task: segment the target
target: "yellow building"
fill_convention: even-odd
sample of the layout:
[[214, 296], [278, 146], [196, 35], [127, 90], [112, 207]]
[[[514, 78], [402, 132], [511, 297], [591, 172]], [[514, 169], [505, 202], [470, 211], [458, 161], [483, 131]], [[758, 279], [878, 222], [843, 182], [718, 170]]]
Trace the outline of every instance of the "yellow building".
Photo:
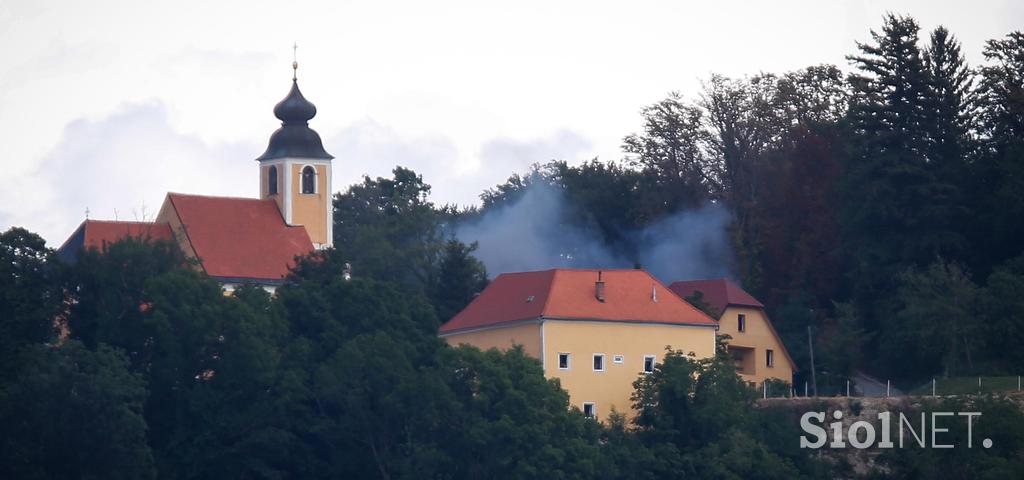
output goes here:
[[671, 284], [670, 289], [679, 296], [685, 298], [691, 297], [698, 292], [702, 293], [703, 301], [719, 312], [719, 335], [729, 335], [731, 339], [728, 345], [729, 353], [735, 358], [738, 370], [742, 378], [759, 385], [767, 379], [776, 379], [791, 383], [795, 365], [770, 320], [761, 303], [737, 285], [726, 279], [682, 281]]
[[555, 269], [544, 271], [501, 274], [465, 309], [441, 327], [440, 334], [450, 345], [469, 344], [484, 349], [492, 348], [505, 349], [520, 344], [526, 353], [540, 359], [546, 376], [558, 379], [570, 395], [570, 402], [589, 416], [604, 419], [614, 410], [631, 415], [633, 383], [640, 375], [651, 371], [664, 355], [666, 347], [695, 353], [698, 358], [712, 357], [715, 352], [715, 321], [674, 294], [645, 270], [587, 270]]

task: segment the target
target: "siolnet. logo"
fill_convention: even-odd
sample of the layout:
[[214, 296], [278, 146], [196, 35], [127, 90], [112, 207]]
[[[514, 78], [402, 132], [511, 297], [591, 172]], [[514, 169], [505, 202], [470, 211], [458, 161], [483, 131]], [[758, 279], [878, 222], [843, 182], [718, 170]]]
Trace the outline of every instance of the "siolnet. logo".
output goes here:
[[[974, 448], [973, 428], [982, 412], [920, 412], [919, 422], [915, 422], [917, 415], [913, 414], [909, 417], [902, 412], [895, 416], [890, 411], [878, 412], [877, 417], [880, 432], [876, 432], [876, 425], [866, 420], [853, 421], [844, 432], [843, 413], [840, 409], [831, 413], [834, 420], [828, 424], [828, 431], [824, 426], [827, 412], [817, 411], [806, 412], [801, 416], [800, 426], [807, 435], [800, 436], [800, 447], [816, 449], [827, 446], [833, 449], [845, 449], [848, 445], [859, 450], [874, 447], [885, 449], [915, 445], [919, 448], [952, 448], [959, 447]], [[966, 422], [966, 444], [956, 445], [949, 442], [950, 425], [955, 421]], [[993, 444], [992, 439], [986, 438], [981, 441], [982, 448], [991, 448]], [[898, 444], [893, 441], [894, 430]], [[831, 442], [828, 434], [831, 429]]]

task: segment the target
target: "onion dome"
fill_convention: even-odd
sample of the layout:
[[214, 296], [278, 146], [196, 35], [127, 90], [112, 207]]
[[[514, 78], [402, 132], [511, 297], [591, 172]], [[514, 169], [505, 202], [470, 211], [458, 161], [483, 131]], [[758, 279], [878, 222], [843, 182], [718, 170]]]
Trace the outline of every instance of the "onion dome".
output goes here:
[[297, 81], [293, 79], [293, 85], [289, 93], [286, 98], [277, 104], [274, 109], [274, 115], [279, 119], [286, 124], [291, 123], [306, 123], [316, 115], [316, 107], [303, 96], [297, 85]]
[[266, 152], [256, 160], [260, 161], [286, 157], [312, 158], [319, 159], [330, 159], [334, 157], [325, 151], [320, 136], [308, 126], [308, 122], [316, 115], [316, 107], [303, 96], [297, 84], [297, 80], [293, 77], [293, 85], [287, 96], [274, 107], [274, 115], [282, 121], [282, 126], [272, 134]]

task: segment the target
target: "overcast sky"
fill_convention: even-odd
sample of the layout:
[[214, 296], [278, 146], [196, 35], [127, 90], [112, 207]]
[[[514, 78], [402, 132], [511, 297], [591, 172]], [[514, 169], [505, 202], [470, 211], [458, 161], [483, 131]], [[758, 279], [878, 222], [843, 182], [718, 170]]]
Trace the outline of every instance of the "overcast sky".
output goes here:
[[58, 247], [90, 210], [92, 218], [126, 220], [153, 216], [167, 191], [238, 196], [257, 196], [255, 161], [278, 124], [271, 109], [289, 90], [293, 41], [298, 43], [299, 79], [304, 95], [319, 107], [312, 124], [334, 156], [334, 189], [357, 182], [362, 175], [384, 176], [396, 165], [412, 167], [432, 185], [434, 202], [476, 203], [479, 192], [536, 163], [558, 158], [575, 163], [589, 158], [620, 159], [620, 138], [640, 128], [639, 110], [674, 89], [692, 96], [711, 72], [737, 76], [762, 72], [782, 72], [824, 62], [848, 67], [844, 59], [888, 11], [913, 14], [926, 30], [944, 24], [962, 40], [969, 61], [977, 65], [984, 40], [1024, 27], [1024, 1], [1005, 0], [880, 2], [794, 1], [575, 1], [461, 2], [439, 1], [305, 2], [203, 1], [148, 2], [0, 0], [0, 231], [17, 224], [39, 233]]

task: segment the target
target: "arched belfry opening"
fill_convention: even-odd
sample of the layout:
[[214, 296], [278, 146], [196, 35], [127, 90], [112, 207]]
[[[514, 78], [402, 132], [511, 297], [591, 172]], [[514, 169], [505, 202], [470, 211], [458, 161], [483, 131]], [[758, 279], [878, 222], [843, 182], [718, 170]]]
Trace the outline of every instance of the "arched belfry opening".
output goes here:
[[268, 185], [267, 191], [269, 195], [278, 195], [278, 173], [277, 166], [273, 165], [269, 167], [267, 179]]
[[311, 166], [307, 165], [302, 170], [301, 186], [302, 194], [316, 194], [316, 170]]

